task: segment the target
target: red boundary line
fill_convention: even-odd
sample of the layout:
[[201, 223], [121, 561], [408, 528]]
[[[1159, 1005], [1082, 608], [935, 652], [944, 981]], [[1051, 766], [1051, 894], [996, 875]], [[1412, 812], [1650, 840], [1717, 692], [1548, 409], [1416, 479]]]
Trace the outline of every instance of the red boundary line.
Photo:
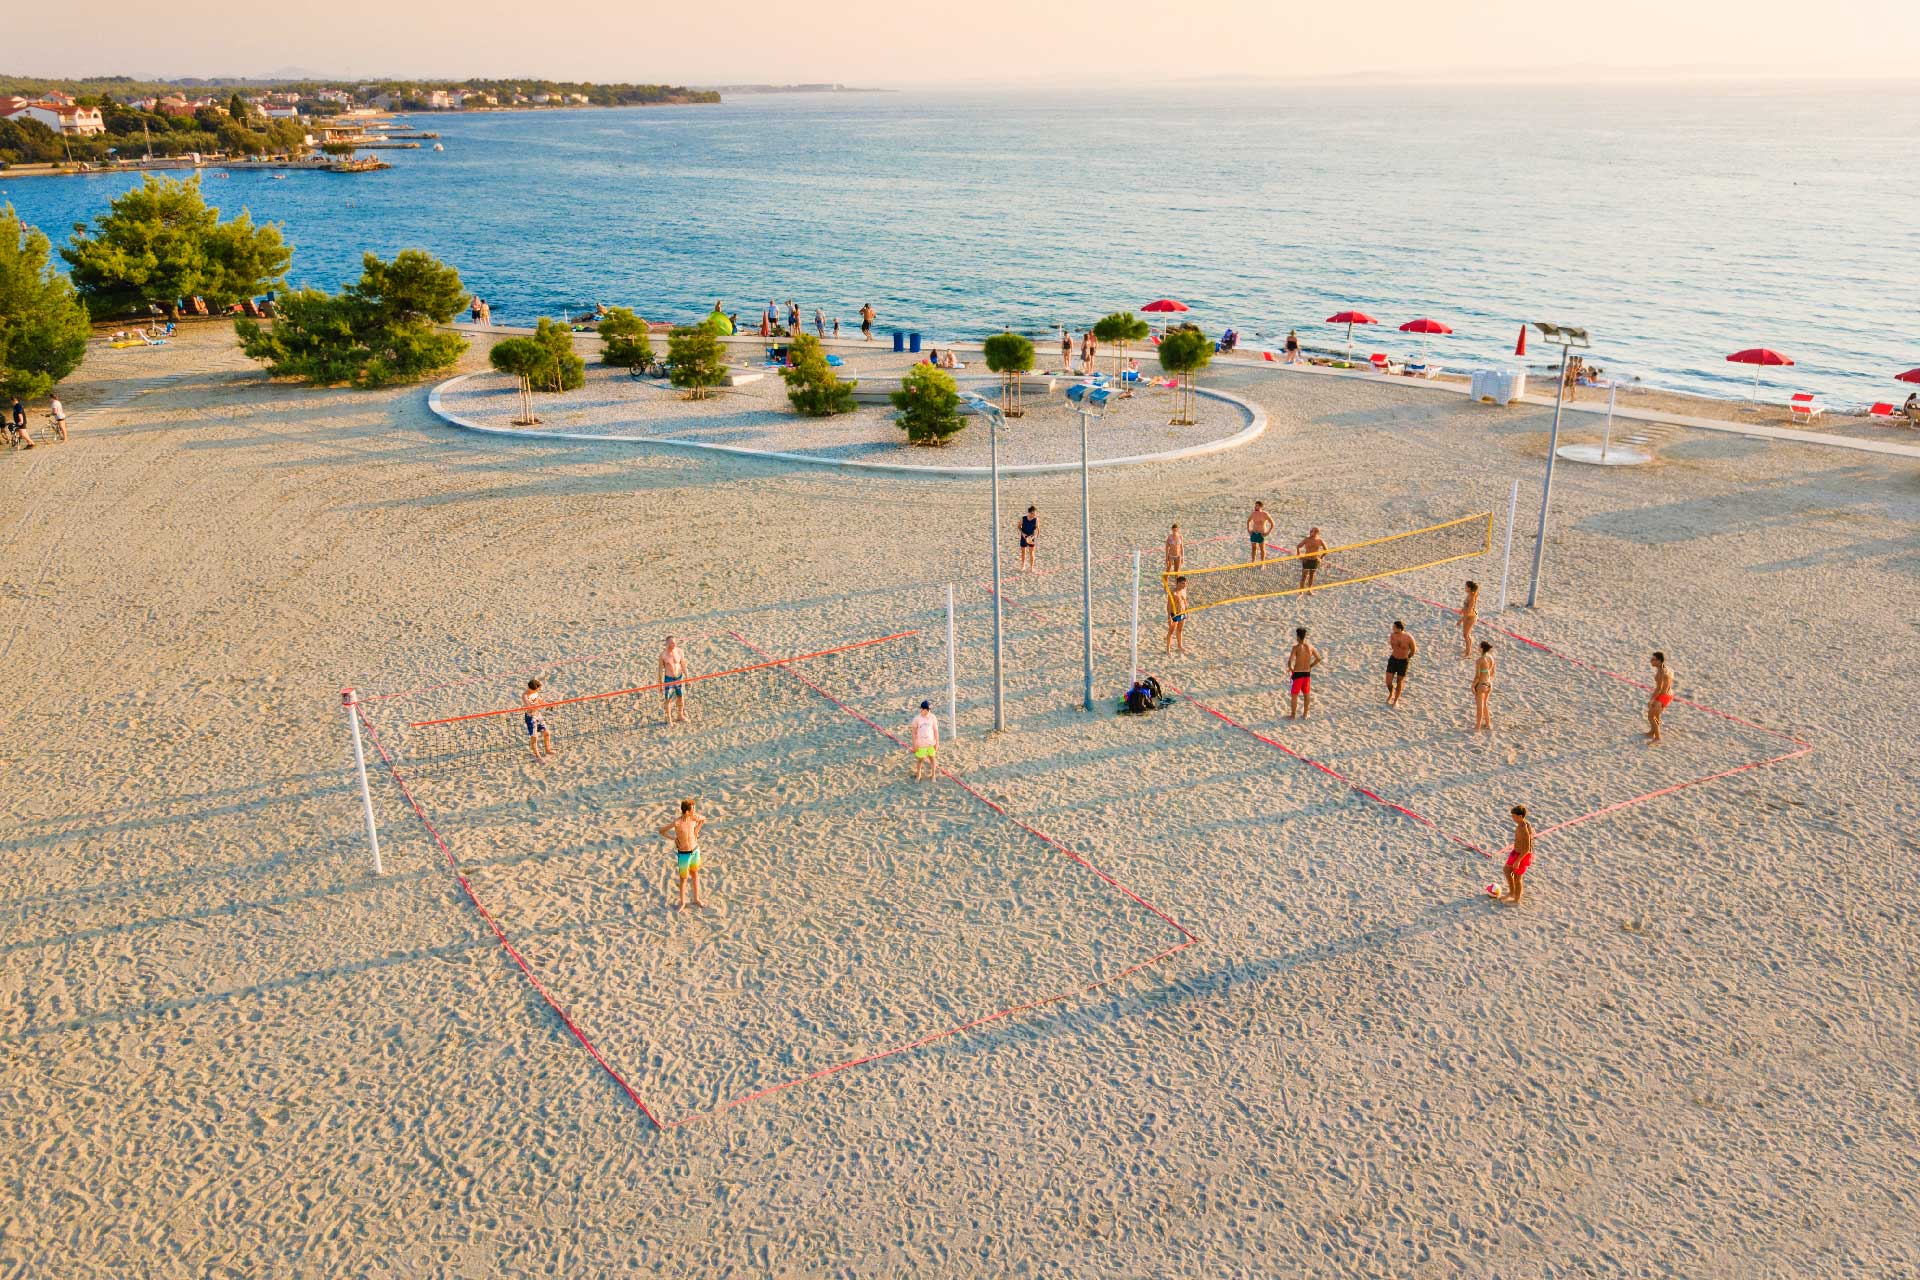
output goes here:
[[[552, 708], [660, 690], [667, 687], [667, 681], [647, 685], [533, 704], [469, 713], [462, 715], [409, 723], [408, 728], [429, 727], [503, 715], [520, 714]], [[918, 628], [860, 641], [832, 648], [723, 671], [687, 677], [675, 684], [684, 685], [770, 668], [908, 637], [920, 634]]]
[[582, 1029], [548, 991], [488, 908], [481, 902], [448, 845], [413, 794], [389, 753], [372, 721], [356, 706], [353, 711], [367, 727], [376, 749], [407, 801], [439, 848], [468, 899], [510, 957], [545, 1003], [579, 1043], [657, 1129], [666, 1127], [626, 1080], [601, 1053]]

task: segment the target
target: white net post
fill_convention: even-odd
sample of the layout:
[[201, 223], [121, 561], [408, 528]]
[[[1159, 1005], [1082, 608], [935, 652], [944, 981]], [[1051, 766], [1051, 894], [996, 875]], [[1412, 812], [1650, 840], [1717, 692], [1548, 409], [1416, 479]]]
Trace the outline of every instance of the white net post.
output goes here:
[[1130, 634], [1130, 661], [1129, 690], [1138, 680], [1139, 675], [1138, 654], [1140, 588], [1142, 555], [1137, 548], [1133, 553], [1133, 571]]
[[948, 691], [948, 733], [952, 739], [957, 740], [958, 734], [957, 707], [957, 667], [954, 584], [950, 583], [946, 585], [946, 648]]
[[1510, 572], [1512, 543], [1520, 483], [1516, 478], [1511, 488], [1508, 519], [1506, 523], [1505, 542], [1499, 604], [1499, 611], [1504, 612], [1508, 603], [1508, 587]]
[[342, 704], [349, 720], [357, 775], [363, 806], [367, 834], [377, 876], [385, 875], [378, 840], [376, 822], [371, 798], [354, 688], [342, 689]]

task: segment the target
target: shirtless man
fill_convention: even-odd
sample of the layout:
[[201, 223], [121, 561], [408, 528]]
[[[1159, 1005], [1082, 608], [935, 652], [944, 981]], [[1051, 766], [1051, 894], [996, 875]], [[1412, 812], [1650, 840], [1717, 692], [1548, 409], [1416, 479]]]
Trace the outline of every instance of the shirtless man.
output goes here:
[[1270, 514], [1265, 510], [1263, 501], [1257, 500], [1246, 524], [1250, 545], [1250, 560], [1256, 563], [1262, 563], [1266, 558], [1265, 543], [1275, 526]]
[[1322, 661], [1322, 655], [1307, 640], [1308, 630], [1302, 626], [1295, 629], [1296, 641], [1290, 650], [1289, 667], [1291, 674], [1289, 708], [1289, 719], [1304, 718], [1310, 713], [1312, 696], [1311, 689], [1311, 671]]
[[530, 747], [536, 760], [541, 760], [553, 754], [549, 730], [542, 713], [547, 701], [542, 695], [542, 683], [537, 677], [529, 680], [522, 696], [524, 721]]
[[[864, 304], [859, 312], [861, 319], [861, 328], [864, 341], [872, 341], [872, 328], [874, 321], [877, 317], [877, 313], [870, 303]], [[837, 336], [837, 320], [836, 322], [836, 338]]]
[[666, 724], [689, 723], [686, 711], [685, 688], [687, 669], [684, 651], [673, 636], [669, 636], [658, 661]]
[[928, 701], [923, 700], [918, 713], [909, 725], [912, 747], [914, 780], [932, 782], [938, 774], [937, 757], [939, 741], [938, 721]]
[[1184, 568], [1184, 540], [1179, 525], [1174, 523], [1165, 542], [1165, 572], [1178, 573]]
[[1184, 656], [1187, 652], [1184, 647], [1184, 627], [1189, 606], [1187, 578], [1183, 575], [1177, 575], [1168, 599], [1168, 623], [1166, 641], [1166, 652], [1170, 654], [1177, 651]]
[[1325, 551], [1327, 545], [1320, 535], [1320, 529], [1314, 526], [1306, 536], [1296, 544], [1296, 555], [1300, 556], [1300, 587], [1310, 593], [1314, 585], [1317, 572], [1321, 564], [1321, 553]]
[[1019, 540], [1020, 566], [1023, 571], [1032, 572], [1037, 571], [1036, 558], [1036, 548], [1039, 523], [1036, 506], [1029, 506], [1019, 525]]
[[676, 862], [676, 878], [679, 895], [677, 910], [683, 910], [686, 905], [689, 880], [692, 886], [694, 906], [704, 907], [700, 889], [701, 854], [699, 848], [699, 838], [707, 820], [695, 812], [695, 800], [683, 799], [680, 803], [680, 815], [676, 820], [657, 829], [659, 836], [673, 839]]
[[1503, 873], [1505, 884], [1504, 892], [1495, 886], [1488, 886], [1488, 891], [1497, 900], [1515, 906], [1521, 902], [1523, 891], [1523, 876], [1530, 867], [1534, 846], [1534, 833], [1525, 805], [1516, 805], [1510, 811], [1515, 830], [1512, 847], [1505, 862]]
[[1654, 671], [1654, 683], [1646, 710], [1649, 728], [1646, 735], [1651, 743], [1663, 742], [1661, 731], [1663, 713], [1674, 699], [1674, 676], [1662, 651], [1654, 651], [1649, 661]]
[[1477, 605], [1479, 590], [1477, 582], [1469, 579], [1465, 585], [1465, 595], [1458, 616], [1458, 623], [1463, 642], [1462, 658], [1470, 657], [1472, 653], [1472, 633], [1477, 620]]
[[1412, 634], [1407, 632], [1402, 621], [1397, 620], [1393, 623], [1389, 639], [1389, 655], [1386, 666], [1387, 706], [1397, 707], [1401, 697], [1411, 661], [1419, 649]]

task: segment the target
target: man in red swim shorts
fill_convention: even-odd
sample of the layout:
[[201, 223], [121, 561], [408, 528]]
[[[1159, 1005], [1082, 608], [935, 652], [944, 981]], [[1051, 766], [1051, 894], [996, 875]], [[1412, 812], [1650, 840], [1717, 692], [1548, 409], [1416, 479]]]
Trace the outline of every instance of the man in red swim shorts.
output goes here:
[[1290, 651], [1289, 666], [1291, 674], [1289, 708], [1289, 718], [1304, 718], [1311, 710], [1311, 671], [1322, 659], [1315, 647], [1307, 641], [1307, 628], [1300, 627], [1295, 630], [1296, 642]]
[[1661, 727], [1663, 712], [1673, 701], [1674, 677], [1662, 651], [1654, 651], [1649, 661], [1654, 671], [1654, 683], [1646, 710], [1649, 728], [1646, 736], [1652, 744], [1662, 742]]
[[1512, 905], [1519, 905], [1523, 892], [1523, 877], [1530, 866], [1533, 854], [1534, 834], [1525, 805], [1516, 805], [1510, 810], [1515, 826], [1513, 844], [1504, 866], [1505, 891], [1492, 894], [1496, 899]]

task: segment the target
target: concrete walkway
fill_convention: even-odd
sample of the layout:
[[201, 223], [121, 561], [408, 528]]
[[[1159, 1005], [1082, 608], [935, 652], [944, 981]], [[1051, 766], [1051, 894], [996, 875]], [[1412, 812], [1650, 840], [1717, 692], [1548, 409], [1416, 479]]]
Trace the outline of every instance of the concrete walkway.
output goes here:
[[[1660, 424], [1920, 460], [1920, 443], [1868, 439], [1644, 409], [1615, 408], [1614, 420]], [[1341, 370], [1308, 365], [1288, 365], [1259, 361], [1222, 361], [1215, 368], [1255, 369], [1286, 374], [1355, 379], [1376, 384], [1464, 396], [1470, 393], [1465, 384], [1381, 374], [1368, 370]], [[1605, 404], [1575, 402], [1564, 406], [1564, 415], [1578, 414], [1605, 419]], [[1530, 393], [1517, 402], [1550, 409], [1555, 405], [1554, 397]]]

